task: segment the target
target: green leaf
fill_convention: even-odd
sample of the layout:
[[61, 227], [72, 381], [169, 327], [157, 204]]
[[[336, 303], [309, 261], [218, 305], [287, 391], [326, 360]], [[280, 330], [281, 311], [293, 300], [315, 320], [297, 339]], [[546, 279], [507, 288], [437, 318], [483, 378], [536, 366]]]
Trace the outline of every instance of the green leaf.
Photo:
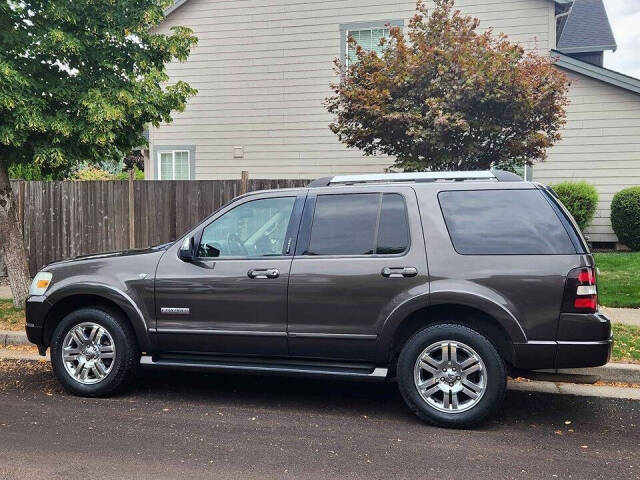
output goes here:
[[171, 112], [183, 110], [189, 97], [197, 92], [183, 81], [170, 85], [164, 66], [172, 60], [185, 61], [197, 41], [190, 28], [175, 26], [167, 35], [154, 29], [164, 18], [164, 10], [171, 4], [171, 0], [113, 0], [96, 2], [92, 0], [22, 0], [0, 2], [0, 113], [0, 161], [17, 169], [20, 164], [36, 166], [46, 172], [73, 170], [76, 166], [122, 159], [123, 154], [144, 143], [142, 135], [145, 125], [171, 121]]

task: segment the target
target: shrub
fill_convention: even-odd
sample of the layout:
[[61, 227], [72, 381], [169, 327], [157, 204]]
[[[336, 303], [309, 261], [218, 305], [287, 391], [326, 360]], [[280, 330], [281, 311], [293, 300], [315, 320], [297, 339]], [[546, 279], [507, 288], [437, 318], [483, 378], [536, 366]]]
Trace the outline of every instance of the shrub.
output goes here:
[[[119, 180], [128, 180], [129, 176], [129, 172], [126, 170], [121, 172], [114, 175], [114, 179]], [[140, 169], [136, 166], [134, 166], [135, 177], [134, 175], [135, 180], [144, 180], [144, 171]]]
[[578, 224], [582, 231], [591, 224], [598, 204], [599, 198], [596, 188], [592, 185], [584, 181], [577, 182], [564, 182], [553, 186], [553, 188], [562, 202], [572, 215]]
[[74, 180], [88, 181], [95, 180], [114, 180], [114, 174], [102, 169], [98, 168], [94, 166], [87, 166], [76, 171], [73, 176]]
[[640, 250], [640, 187], [631, 187], [622, 190], [615, 194], [611, 206], [611, 220], [613, 228], [620, 242], [635, 251]]
[[39, 166], [33, 163], [16, 163], [8, 167], [8, 174], [10, 179], [27, 180], [54, 180], [53, 175], [50, 173], [46, 174], [42, 172]]

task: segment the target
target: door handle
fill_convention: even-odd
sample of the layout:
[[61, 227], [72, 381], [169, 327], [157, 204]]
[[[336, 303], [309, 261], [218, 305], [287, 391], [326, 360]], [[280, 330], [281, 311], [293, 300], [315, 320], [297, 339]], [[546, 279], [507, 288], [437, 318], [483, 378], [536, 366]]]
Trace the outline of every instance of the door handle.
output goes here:
[[269, 279], [278, 278], [280, 274], [279, 270], [274, 268], [268, 269], [253, 269], [249, 270], [247, 274], [249, 278], [256, 279]]
[[381, 272], [382, 276], [389, 278], [412, 277], [416, 276], [418, 272], [415, 267], [384, 267]]

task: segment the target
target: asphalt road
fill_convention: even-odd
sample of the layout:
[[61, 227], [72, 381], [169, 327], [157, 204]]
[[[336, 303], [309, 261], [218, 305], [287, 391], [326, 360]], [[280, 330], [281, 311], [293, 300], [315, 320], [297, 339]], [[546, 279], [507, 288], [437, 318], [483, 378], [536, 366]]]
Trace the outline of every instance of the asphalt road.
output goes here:
[[63, 393], [53, 379], [47, 363], [0, 361], [0, 478], [5, 479], [139, 479], [211, 478], [216, 479], [353, 479], [502, 479], [563, 478], [586, 479], [640, 479], [640, 401], [623, 400], [510, 391], [498, 416], [475, 430], [461, 431], [439, 429], [422, 424], [404, 406], [394, 384], [357, 383], [269, 377], [218, 375], [147, 371], [128, 393], [109, 399], [79, 399]]

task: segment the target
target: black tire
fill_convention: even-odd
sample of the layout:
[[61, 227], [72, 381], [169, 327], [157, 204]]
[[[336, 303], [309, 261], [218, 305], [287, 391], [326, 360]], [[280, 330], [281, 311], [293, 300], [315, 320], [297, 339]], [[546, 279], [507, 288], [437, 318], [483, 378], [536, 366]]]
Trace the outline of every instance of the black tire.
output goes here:
[[[87, 397], [98, 397], [111, 395], [125, 388], [136, 375], [140, 360], [140, 352], [135, 335], [130, 325], [119, 312], [105, 307], [85, 307], [74, 311], [65, 316], [57, 326], [53, 333], [51, 341], [51, 362], [54, 373], [64, 388], [69, 392], [75, 395]], [[92, 322], [102, 327], [109, 333], [115, 345], [115, 355], [110, 370], [102, 380], [93, 384], [84, 384], [77, 380], [66, 370], [62, 355], [63, 343], [66, 336], [72, 329], [84, 322]]]
[[[456, 324], [437, 324], [426, 328], [413, 335], [402, 348], [397, 365], [397, 380], [400, 392], [408, 407], [422, 420], [436, 426], [455, 428], [467, 428], [475, 425], [483, 421], [497, 409], [503, 400], [506, 388], [506, 369], [503, 360], [491, 341], [476, 331], [464, 326]], [[447, 412], [439, 410], [424, 399], [418, 391], [414, 377], [414, 369], [419, 356], [428, 348], [435, 344], [446, 340], [460, 342], [473, 349], [484, 363], [486, 374], [484, 391], [477, 402], [467, 410], [458, 412]], [[459, 395], [465, 399], [472, 400], [464, 395]], [[434, 393], [436, 400], [440, 393]], [[449, 385], [453, 385], [445, 381]]]

